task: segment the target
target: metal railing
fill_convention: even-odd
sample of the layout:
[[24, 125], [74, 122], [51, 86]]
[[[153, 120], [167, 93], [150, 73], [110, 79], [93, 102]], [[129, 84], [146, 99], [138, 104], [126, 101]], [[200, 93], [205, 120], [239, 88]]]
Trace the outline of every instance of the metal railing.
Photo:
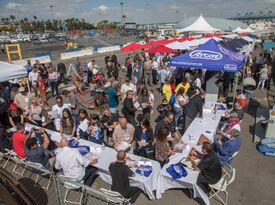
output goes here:
[[[40, 164], [27, 162], [27, 160], [21, 159], [9, 153], [4, 154], [0, 152], [0, 199], [7, 204], [16, 204], [25, 205], [23, 204], [31, 205], [36, 204], [42, 205], [47, 204], [58, 205], [71, 204], [88, 205], [92, 204], [94, 205], [113, 204], [126, 205], [130, 204], [127, 199], [124, 198], [118, 193], [103, 189], [96, 189], [92, 187], [89, 187], [80, 182], [60, 174], [56, 174], [51, 170], [44, 169]], [[4, 193], [10, 193], [10, 195], [6, 194]]]

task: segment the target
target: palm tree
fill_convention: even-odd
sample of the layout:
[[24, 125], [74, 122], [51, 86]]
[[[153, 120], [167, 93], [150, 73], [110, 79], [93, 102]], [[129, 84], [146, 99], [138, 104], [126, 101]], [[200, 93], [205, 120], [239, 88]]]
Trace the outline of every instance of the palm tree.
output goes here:
[[26, 16], [24, 19], [25, 22], [28, 22], [29, 20]]
[[17, 18], [13, 15], [10, 15], [10, 19], [13, 21]]
[[33, 16], [33, 18], [36, 22], [37, 19], [37, 16]]

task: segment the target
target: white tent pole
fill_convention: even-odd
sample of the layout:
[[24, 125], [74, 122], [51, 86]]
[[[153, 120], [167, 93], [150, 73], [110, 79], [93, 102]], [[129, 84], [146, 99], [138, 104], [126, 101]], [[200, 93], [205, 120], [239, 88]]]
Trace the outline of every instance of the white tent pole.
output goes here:
[[237, 89], [238, 82], [239, 72], [237, 74], [237, 79], [236, 79], [234, 91], [233, 96], [233, 102], [235, 102], [236, 93]]
[[27, 81], [28, 93], [31, 94], [30, 89], [30, 84], [27, 76]]

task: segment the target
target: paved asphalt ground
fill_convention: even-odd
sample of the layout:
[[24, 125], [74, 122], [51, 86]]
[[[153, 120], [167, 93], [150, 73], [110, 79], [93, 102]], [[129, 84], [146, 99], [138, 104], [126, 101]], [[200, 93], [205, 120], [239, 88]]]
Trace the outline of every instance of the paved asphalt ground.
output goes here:
[[[241, 126], [242, 130], [241, 134], [242, 140], [242, 145], [239, 153], [231, 165], [236, 169], [236, 177], [235, 182], [228, 187], [228, 191], [229, 195], [228, 200], [229, 205], [275, 205], [275, 158], [265, 156], [258, 152], [256, 148], [256, 144], [252, 143], [254, 133], [255, 115], [257, 107], [261, 107], [268, 108], [269, 106], [274, 104], [274, 101], [269, 104], [267, 98], [267, 92], [265, 91], [257, 90], [256, 97], [251, 99], [247, 107], [244, 119]], [[168, 205], [166, 204], [181, 205], [185, 204], [187, 205], [204, 204], [200, 199], [193, 199], [191, 198], [188, 190], [168, 190], [163, 195], [162, 199], [158, 200], [148, 200], [145, 195], [142, 194], [136, 202], [137, 205]], [[97, 188], [110, 186], [98, 178], [94, 183], [93, 187]], [[99, 66], [103, 66], [103, 60], [104, 56], [93, 56]], [[160, 103], [161, 98], [156, 90], [154, 86], [154, 93], [156, 98], [155, 107]], [[125, 59], [125, 54], [117, 54], [120, 62]], [[273, 85], [272, 90], [268, 95], [275, 96], [275, 89]], [[152, 123], [157, 115], [157, 111], [155, 111], [152, 117]], [[210, 203], [215, 205], [219, 203], [212, 199]], [[54, 99], [49, 99], [50, 104], [54, 103]], [[88, 61], [89, 58], [84, 58], [83, 62]], [[56, 63], [58, 58], [54, 58], [54, 63]], [[0, 59], [3, 59], [3, 55], [1, 55]], [[156, 126], [153, 122], [152, 127]]]

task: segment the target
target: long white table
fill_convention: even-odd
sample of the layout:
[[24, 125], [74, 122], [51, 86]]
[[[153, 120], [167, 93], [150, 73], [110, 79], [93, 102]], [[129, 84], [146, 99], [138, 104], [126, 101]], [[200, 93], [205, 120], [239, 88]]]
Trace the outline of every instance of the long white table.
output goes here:
[[170, 165], [175, 164], [182, 160], [185, 157], [187, 157], [192, 147], [201, 152], [201, 146], [196, 146], [201, 134], [203, 134], [207, 137], [213, 142], [213, 137], [219, 124], [221, 118], [225, 111], [217, 111], [215, 115], [210, 108], [212, 104], [208, 104], [204, 106], [203, 114], [203, 118], [195, 118], [186, 131], [183, 135], [182, 139], [184, 143], [188, 144], [187, 148], [180, 153], [176, 153], [169, 158], [170, 159], [169, 163], [164, 166], [159, 176], [158, 180], [158, 184], [156, 194], [156, 198], [158, 199], [162, 197], [162, 195], [166, 190], [174, 188], [188, 188], [194, 190], [194, 198], [198, 197], [202, 198], [206, 205], [210, 205], [209, 199], [207, 195], [196, 183], [199, 173], [198, 171], [195, 171], [189, 168], [186, 168], [187, 173], [188, 173], [186, 177], [182, 177], [174, 181], [171, 176], [167, 172], [166, 170]]
[[[116, 160], [116, 154], [117, 154], [116, 150], [112, 148], [106, 147], [103, 150], [101, 145], [85, 140], [81, 139], [79, 141], [79, 145], [84, 145], [86, 146], [100, 148], [100, 151], [95, 154], [99, 157], [98, 159], [98, 163], [94, 166], [98, 168], [101, 179], [105, 181], [106, 183], [111, 184], [112, 180], [108, 168], [110, 164]], [[138, 187], [143, 190], [145, 194], [147, 194], [150, 199], [155, 199], [154, 191], [157, 190], [157, 182], [159, 174], [161, 170], [161, 168], [159, 162], [153, 160], [149, 160], [152, 164], [152, 173], [147, 177], [136, 174], [135, 177], [131, 177], [130, 180], [130, 185], [133, 186]], [[49, 130], [45, 130], [51, 135], [51, 139], [55, 141], [60, 141], [61, 137], [60, 133], [53, 131]], [[127, 153], [127, 157], [129, 157], [137, 162], [141, 160], [143, 158], [141, 157], [136, 155], [130, 154]], [[26, 124], [26, 130], [30, 130], [32, 128], [30, 127], [39, 128], [39, 127], [30, 124]], [[136, 169], [137, 168], [131, 168], [134, 173]]]

